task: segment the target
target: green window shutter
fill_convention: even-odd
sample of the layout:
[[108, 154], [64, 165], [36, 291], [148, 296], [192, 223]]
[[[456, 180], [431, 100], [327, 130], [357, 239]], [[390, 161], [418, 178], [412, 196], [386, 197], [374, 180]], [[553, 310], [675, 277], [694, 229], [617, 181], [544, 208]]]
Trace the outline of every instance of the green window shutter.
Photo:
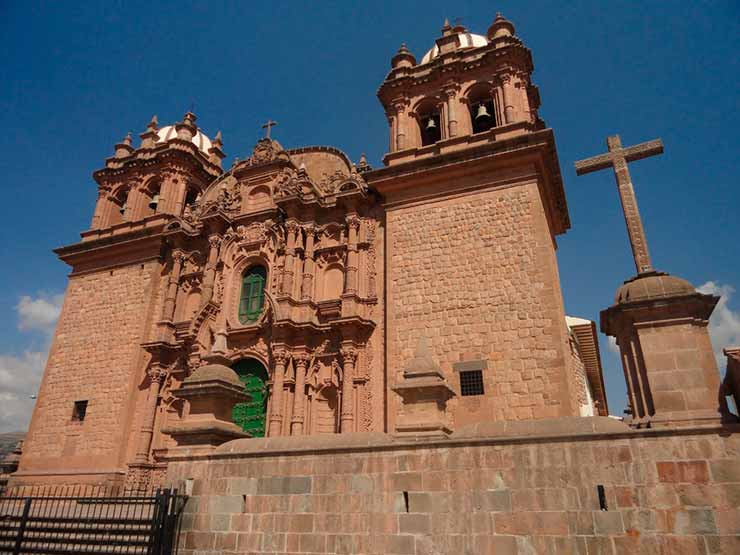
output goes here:
[[244, 324], [251, 323], [257, 320], [262, 312], [264, 305], [264, 292], [266, 281], [266, 271], [264, 267], [260, 266], [255, 266], [248, 269], [243, 276], [239, 308], [239, 321]]

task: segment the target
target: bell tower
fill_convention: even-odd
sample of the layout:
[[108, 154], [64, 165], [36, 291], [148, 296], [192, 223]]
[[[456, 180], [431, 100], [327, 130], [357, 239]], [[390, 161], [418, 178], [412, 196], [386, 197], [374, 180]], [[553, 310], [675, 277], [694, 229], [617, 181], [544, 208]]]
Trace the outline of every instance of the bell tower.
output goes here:
[[[377, 93], [389, 121], [390, 137], [384, 168], [365, 173], [368, 184], [383, 196], [386, 214], [388, 430], [401, 434], [410, 418], [440, 421], [435, 434], [486, 421], [522, 420], [578, 415], [583, 389], [572, 360], [555, 253], [557, 235], [564, 233], [570, 224], [552, 130], [538, 117], [539, 92], [531, 80], [533, 58], [510, 22], [498, 14], [485, 35], [474, 34], [461, 25], [444, 24], [441, 34], [419, 62], [404, 44], [391, 59], [391, 69]], [[429, 392], [409, 394], [409, 390], [427, 382], [418, 378], [418, 347], [424, 344], [424, 368], [433, 368], [434, 389], [444, 395], [444, 414], [420, 415], [415, 398], [427, 398]]]
[[378, 96], [385, 109], [390, 129], [389, 151], [384, 160], [390, 165], [535, 131], [545, 127], [538, 115], [539, 95], [530, 78], [533, 68], [531, 53], [516, 35], [513, 24], [498, 14], [485, 35], [472, 34], [462, 25], [452, 26], [446, 21], [434, 45], [423, 57], [419, 64], [403, 43], [391, 62], [391, 71], [380, 88]]

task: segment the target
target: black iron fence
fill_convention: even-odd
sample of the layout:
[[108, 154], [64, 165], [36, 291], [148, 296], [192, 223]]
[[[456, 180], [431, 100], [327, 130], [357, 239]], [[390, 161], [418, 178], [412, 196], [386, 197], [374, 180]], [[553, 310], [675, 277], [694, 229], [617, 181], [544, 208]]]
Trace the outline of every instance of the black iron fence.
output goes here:
[[176, 553], [180, 515], [188, 498], [174, 489], [162, 489], [146, 492], [99, 486], [73, 486], [33, 488], [23, 487], [7, 489], [0, 496], [0, 554], [19, 554], [62, 555], [75, 553], [137, 555], [170, 555]]

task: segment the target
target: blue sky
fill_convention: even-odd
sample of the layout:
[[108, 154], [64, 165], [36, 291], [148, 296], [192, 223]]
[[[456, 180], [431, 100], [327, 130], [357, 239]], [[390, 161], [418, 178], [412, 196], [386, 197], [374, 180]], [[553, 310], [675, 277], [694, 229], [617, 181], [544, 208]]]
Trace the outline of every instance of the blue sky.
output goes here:
[[[561, 280], [568, 313], [598, 321], [599, 311], [609, 305], [620, 282], [635, 273], [612, 174], [608, 171], [576, 178], [572, 162], [604, 151], [606, 135], [619, 133], [625, 146], [662, 136], [666, 154], [630, 165], [655, 266], [725, 296], [712, 323], [716, 349], [740, 340], [740, 302], [733, 289], [740, 287], [739, 159], [737, 142], [740, 11], [736, 2], [436, 2], [270, 2], [0, 2], [0, 164], [5, 200], [0, 205], [0, 253], [5, 263], [0, 288], [0, 431], [24, 427], [32, 405], [28, 397], [36, 388], [68, 271], [50, 249], [75, 242], [91, 220], [96, 190], [91, 176], [128, 130], [138, 135], [155, 112], [161, 124], [176, 121], [193, 104], [199, 123], [210, 136], [222, 129], [228, 160], [248, 155], [267, 117], [280, 122], [273, 134], [287, 147], [317, 144], [336, 145], [356, 161], [362, 152], [377, 166], [387, 146], [386, 118], [374, 94], [389, 68], [389, 60], [403, 41], [419, 60], [437, 37], [445, 17], [458, 18], [472, 31], [483, 35], [498, 10], [515, 23], [518, 34], [532, 50], [542, 101], [541, 116], [555, 131], [573, 229], [558, 239]], [[625, 404], [621, 366], [602, 336], [602, 354], [612, 413], [619, 414]]]

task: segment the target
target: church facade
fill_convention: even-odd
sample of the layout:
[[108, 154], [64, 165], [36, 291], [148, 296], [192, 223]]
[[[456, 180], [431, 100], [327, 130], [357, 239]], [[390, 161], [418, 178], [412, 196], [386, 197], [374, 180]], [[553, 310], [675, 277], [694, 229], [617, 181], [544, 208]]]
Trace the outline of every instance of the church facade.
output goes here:
[[[160, 455], [176, 445], [190, 404], [174, 393], [195, 370], [208, 363], [234, 368], [250, 398], [235, 405], [224, 438], [405, 431], [435, 434], [480, 421], [509, 421], [607, 412], [594, 327], [588, 322], [566, 323], [556, 261], [556, 237], [570, 227], [553, 134], [538, 116], [539, 95], [531, 80], [532, 54], [514, 34], [512, 24], [499, 16], [484, 37], [450, 25], [419, 65], [405, 46], [400, 49], [378, 94], [389, 121], [390, 142], [384, 168], [372, 170], [363, 157], [357, 164], [333, 146], [285, 149], [267, 133], [250, 155], [224, 171], [221, 136], [209, 140], [191, 112], [175, 125], [160, 127], [154, 117], [136, 148], [128, 136], [94, 176], [99, 194], [90, 229], [82, 233], [82, 241], [56, 252], [73, 269], [19, 476], [66, 475], [70, 479], [115, 480], [157, 467]], [[421, 349], [449, 394], [443, 415], [413, 417], [404, 413], [405, 390], [396, 390]]]
[[608, 168], [614, 170], [637, 269], [601, 314], [601, 330], [617, 339], [628, 389], [630, 415], [622, 421], [608, 415], [595, 322], [565, 315], [556, 255], [557, 238], [571, 227], [554, 135], [538, 114], [540, 95], [532, 80], [533, 58], [510, 22], [498, 14], [484, 36], [446, 22], [433, 46], [419, 61], [402, 45], [377, 93], [388, 120], [389, 146], [381, 168], [371, 168], [363, 155], [357, 163], [330, 145], [286, 149], [272, 137], [272, 121], [250, 154], [224, 169], [221, 134], [209, 139], [189, 111], [180, 122], [162, 128], [154, 117], [135, 146], [128, 135], [94, 177], [99, 195], [91, 225], [78, 243], [56, 250], [72, 271], [30, 428], [11, 484], [96, 483], [149, 487], [167, 483], [183, 487], [188, 494], [181, 546], [186, 554], [235, 553], [728, 553], [740, 550], [740, 428], [725, 399], [740, 396], [737, 348], [728, 349], [728, 376], [721, 384], [706, 325], [719, 298], [697, 292], [691, 283], [653, 268], [626, 163], [663, 152], [660, 140], [623, 148], [618, 136], [608, 138], [609, 153], [576, 163], [578, 174]]

